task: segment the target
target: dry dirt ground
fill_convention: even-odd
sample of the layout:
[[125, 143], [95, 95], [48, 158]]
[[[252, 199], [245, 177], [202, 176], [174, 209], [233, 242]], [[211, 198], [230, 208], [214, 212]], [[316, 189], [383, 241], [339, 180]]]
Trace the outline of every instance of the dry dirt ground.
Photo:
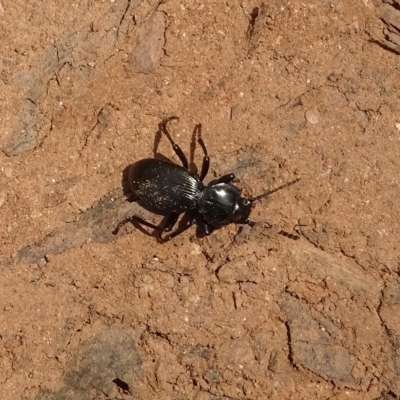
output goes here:
[[[146, 1], [134, 0], [0, 1], [0, 240], [0, 399], [142, 399], [187, 399], [206, 400], [239, 399], [397, 399], [400, 395], [399, 171], [400, 167], [400, 3], [365, 0], [257, 1]], [[202, 160], [198, 145], [193, 160], [192, 132], [196, 123], [203, 123], [203, 136], [211, 157], [209, 180], [231, 171], [237, 175], [237, 184], [249, 197], [301, 176], [301, 181], [260, 201], [251, 213], [255, 227], [229, 225], [202, 239], [194, 227], [164, 245], [128, 223], [114, 236], [113, 229], [128, 215], [137, 214], [157, 223], [163, 219], [126, 200], [122, 172], [136, 160], [161, 154], [179, 163], [166, 138], [157, 134], [159, 121], [173, 114], [181, 118], [169, 125], [172, 135], [198, 167]], [[300, 240], [292, 240], [277, 233], [281, 229], [299, 234]]]

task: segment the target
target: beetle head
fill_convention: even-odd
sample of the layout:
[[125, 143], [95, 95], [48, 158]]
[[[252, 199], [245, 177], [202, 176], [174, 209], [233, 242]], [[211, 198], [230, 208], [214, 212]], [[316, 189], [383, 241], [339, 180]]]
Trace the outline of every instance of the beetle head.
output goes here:
[[230, 217], [230, 222], [242, 224], [249, 223], [249, 217], [252, 207], [253, 203], [251, 199], [247, 199], [242, 197], [238, 197], [236, 200], [233, 213]]
[[249, 224], [253, 223], [249, 220], [249, 216], [254, 203], [259, 200], [279, 190], [292, 185], [299, 181], [302, 178], [298, 178], [294, 180], [262, 194], [250, 199], [248, 199], [238, 196], [238, 197], [235, 203], [235, 207], [233, 212], [229, 219], [230, 219], [230, 222], [236, 223]]

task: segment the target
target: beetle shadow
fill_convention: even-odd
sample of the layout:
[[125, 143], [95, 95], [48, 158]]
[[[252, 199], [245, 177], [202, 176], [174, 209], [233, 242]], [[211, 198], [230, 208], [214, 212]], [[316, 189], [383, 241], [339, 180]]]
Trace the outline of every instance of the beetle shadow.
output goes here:
[[190, 145], [189, 164], [189, 168], [191, 172], [197, 175], [198, 175], [198, 170], [197, 166], [194, 162], [194, 158], [196, 147], [196, 141], [197, 143], [196, 136], [197, 131], [196, 129], [196, 125], [192, 133], [191, 141]]
[[[163, 136], [163, 124], [161, 121], [158, 125], [158, 129], [155, 134], [153, 148], [153, 157], [156, 159], [162, 160], [170, 162], [174, 162], [172, 160], [162, 154], [163, 153], [158, 152], [158, 148]], [[198, 169], [194, 161], [194, 157], [196, 146], [196, 132], [197, 134], [196, 127], [193, 130], [190, 144], [189, 163], [189, 170], [191, 173], [198, 174]]]
[[169, 158], [158, 152], [158, 148], [162, 138], [163, 134], [162, 130], [163, 126], [163, 124], [161, 121], [158, 125], [158, 129], [155, 134], [153, 148], [153, 157], [156, 159], [172, 162]]
[[124, 168], [124, 169], [122, 173], [122, 182], [123, 193], [127, 198], [128, 201], [131, 202], [135, 201], [135, 197], [133, 192], [129, 183], [129, 171], [133, 166], [135, 164], [131, 164]]

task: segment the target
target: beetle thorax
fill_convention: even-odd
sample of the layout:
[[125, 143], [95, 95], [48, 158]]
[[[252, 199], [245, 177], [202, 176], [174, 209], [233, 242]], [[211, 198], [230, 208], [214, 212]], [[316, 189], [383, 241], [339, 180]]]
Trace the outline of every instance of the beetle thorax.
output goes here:
[[240, 196], [240, 191], [235, 185], [224, 183], [206, 187], [201, 194], [198, 201], [198, 210], [206, 223], [216, 227], [228, 224], [232, 222], [242, 223], [246, 221], [251, 211], [251, 203]]

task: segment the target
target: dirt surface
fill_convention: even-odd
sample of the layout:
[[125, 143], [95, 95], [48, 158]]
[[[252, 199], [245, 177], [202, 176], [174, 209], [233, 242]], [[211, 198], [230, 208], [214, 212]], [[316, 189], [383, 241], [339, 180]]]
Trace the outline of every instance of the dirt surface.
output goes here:
[[[119, 0], [62, 2], [61, 1], [0, 1], [0, 218], [1, 253], [0, 258], [0, 399], [184, 399], [207, 400], [240, 399], [400, 399], [400, 282], [399, 278], [400, 118], [400, 3], [396, 0], [372, 3], [368, 0], [297, 1], [198, 2]], [[123, 173], [135, 160], [161, 154], [179, 163], [167, 139], [157, 134], [159, 121], [176, 114], [181, 119], [170, 123], [171, 134], [188, 155], [194, 126], [199, 122], [212, 160], [208, 181], [232, 171], [237, 175], [237, 184], [246, 196], [254, 196], [298, 177], [301, 181], [258, 202], [251, 214], [255, 227], [230, 225], [200, 239], [194, 227], [164, 245], [128, 223], [115, 236], [112, 231], [125, 217], [135, 214], [159, 224], [162, 218], [127, 200]], [[278, 234], [281, 229], [301, 236], [296, 241]], [[201, 150], [198, 145], [192, 163], [201, 166]]]

